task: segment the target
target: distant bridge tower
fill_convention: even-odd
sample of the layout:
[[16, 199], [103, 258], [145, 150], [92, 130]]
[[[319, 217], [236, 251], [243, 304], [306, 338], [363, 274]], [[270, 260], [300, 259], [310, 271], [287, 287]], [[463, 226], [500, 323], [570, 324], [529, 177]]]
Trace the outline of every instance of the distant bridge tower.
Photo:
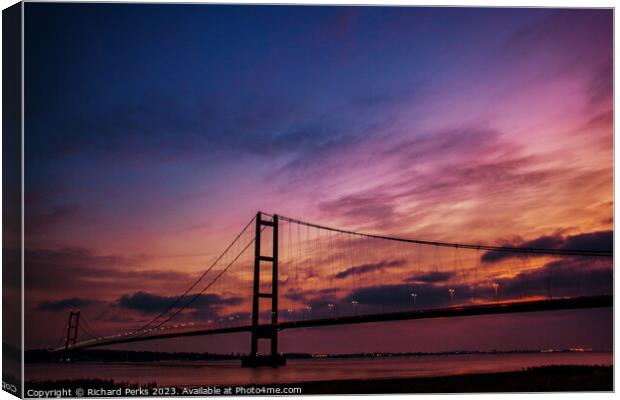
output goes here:
[[65, 344], [64, 349], [66, 360], [68, 362], [71, 358], [70, 354], [71, 352], [71, 347], [75, 345], [77, 341], [79, 326], [80, 312], [79, 310], [75, 311], [71, 310], [70, 309], [65, 338]]
[[68, 350], [70, 346], [74, 346], [77, 341], [77, 337], [79, 328], [79, 324], [80, 312], [79, 310], [76, 311], [70, 310], [65, 339], [65, 350]]
[[[258, 212], [256, 216], [254, 272], [252, 307], [252, 314], [251, 345], [250, 354], [242, 359], [242, 365], [250, 367], [261, 366], [281, 366], [285, 364], [285, 358], [278, 353], [278, 332], [276, 327], [278, 323], [278, 216], [274, 215], [271, 220], [264, 220], [262, 213]], [[271, 229], [272, 235], [272, 254], [268, 256], [261, 254], [261, 232]], [[271, 299], [270, 324], [260, 324], [260, 298]], [[271, 265], [271, 293], [262, 292], [260, 283], [261, 269]], [[270, 341], [270, 355], [259, 355], [259, 339], [266, 339]]]

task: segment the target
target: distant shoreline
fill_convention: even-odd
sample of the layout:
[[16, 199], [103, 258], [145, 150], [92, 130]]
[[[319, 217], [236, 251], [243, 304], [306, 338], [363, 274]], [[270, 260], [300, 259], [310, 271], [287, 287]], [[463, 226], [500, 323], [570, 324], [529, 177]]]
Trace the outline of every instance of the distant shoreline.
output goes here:
[[[174, 352], [131, 351], [117, 350], [97, 350], [83, 350], [72, 353], [73, 360], [88, 362], [133, 362], [168, 361], [240, 360], [243, 355], [238, 353], [230, 354]], [[297, 359], [357, 359], [409, 357], [472, 355], [530, 354], [587, 353], [612, 353], [612, 350], [605, 349], [601, 350], [585, 349], [557, 349], [490, 351], [457, 351], [435, 352], [377, 352], [367, 353], [333, 354], [286, 353], [285, 357], [292, 360]], [[26, 350], [25, 355], [25, 363], [59, 362], [63, 355], [62, 353], [51, 353], [46, 350]]]

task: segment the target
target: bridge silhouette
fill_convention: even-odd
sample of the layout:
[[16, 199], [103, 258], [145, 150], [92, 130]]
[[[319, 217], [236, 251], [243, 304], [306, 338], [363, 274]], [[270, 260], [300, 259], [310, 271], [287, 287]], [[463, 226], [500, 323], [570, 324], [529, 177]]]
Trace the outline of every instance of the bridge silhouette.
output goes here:
[[[64, 332], [64, 344], [51, 351], [66, 352], [95, 347], [182, 337], [250, 332], [250, 351], [241, 361], [244, 366], [285, 365], [284, 355], [278, 352], [278, 332], [288, 329], [377, 322], [608, 307], [612, 307], [612, 251], [590, 248], [573, 248], [561, 243], [551, 248], [520, 246], [496, 246], [417, 240], [358, 232], [315, 224], [287, 217], [258, 212], [224, 250], [182, 294], [171, 298], [168, 306], [147, 322], [127, 332], [101, 335], [78, 310], [71, 310]], [[260, 351], [264, 343], [268, 344], [266, 351]]]

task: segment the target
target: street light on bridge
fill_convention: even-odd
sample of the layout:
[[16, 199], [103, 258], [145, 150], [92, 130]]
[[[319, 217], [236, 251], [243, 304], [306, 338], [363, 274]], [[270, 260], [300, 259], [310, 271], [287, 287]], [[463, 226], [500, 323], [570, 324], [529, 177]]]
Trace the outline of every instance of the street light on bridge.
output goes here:
[[492, 285], [495, 291], [496, 299], [497, 302], [499, 302], [500, 298], [499, 300], [500, 287], [499, 283], [493, 283]]
[[354, 313], [355, 315], [357, 312], [357, 307], [359, 302], [356, 300], [352, 300], [351, 303], [353, 305]]
[[451, 301], [454, 301], [455, 291], [455, 289], [451, 288], [448, 289], [449, 292]]

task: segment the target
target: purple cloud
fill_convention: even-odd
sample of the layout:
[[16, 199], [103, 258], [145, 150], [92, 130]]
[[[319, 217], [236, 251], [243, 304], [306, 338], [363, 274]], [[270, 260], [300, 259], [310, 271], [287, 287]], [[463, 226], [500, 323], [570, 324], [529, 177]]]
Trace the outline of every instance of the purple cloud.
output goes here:
[[42, 302], [38, 305], [37, 309], [43, 311], [61, 311], [73, 308], [78, 308], [83, 307], [94, 304], [98, 301], [94, 299], [83, 298], [74, 297], [53, 301], [46, 301]]
[[[163, 311], [178, 300], [180, 296], [164, 296], [140, 291], [129, 295], [124, 295], [118, 299], [117, 303], [121, 307], [140, 312], [144, 314], [155, 314]], [[196, 318], [211, 317], [216, 316], [220, 308], [225, 305], [239, 305], [243, 300], [239, 297], [225, 297], [215, 294], [200, 294], [190, 303], [188, 302], [196, 296], [194, 294], [190, 294], [178, 303], [181, 306], [187, 304], [186, 310], [191, 311], [192, 316]]]
[[[613, 251], [613, 231], [601, 231], [567, 236], [558, 235], [548, 235], [520, 243], [510, 243], [505, 246], [527, 249], [532, 248], [560, 250], [606, 251]], [[507, 259], [523, 256], [525, 254], [494, 251], [487, 251], [481, 255], [481, 261], [486, 262], [496, 262]]]
[[432, 272], [427, 272], [413, 275], [409, 277], [404, 280], [405, 282], [420, 283], [439, 283], [446, 282], [454, 276], [455, 274], [451, 272], [431, 271]]
[[389, 268], [399, 267], [405, 265], [406, 261], [402, 259], [396, 260], [385, 260], [375, 263], [370, 263], [358, 265], [351, 267], [337, 273], [335, 276], [336, 279], [344, 279], [352, 275], [360, 274], [364, 274], [369, 272], [380, 271]]

